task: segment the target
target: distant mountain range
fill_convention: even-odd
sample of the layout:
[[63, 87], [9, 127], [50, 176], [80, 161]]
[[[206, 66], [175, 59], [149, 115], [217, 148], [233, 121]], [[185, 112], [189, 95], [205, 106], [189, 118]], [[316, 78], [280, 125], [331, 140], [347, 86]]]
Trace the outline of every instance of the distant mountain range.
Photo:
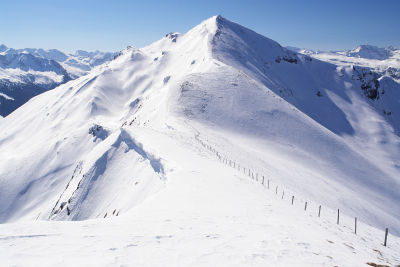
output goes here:
[[379, 60], [396, 59], [400, 60], [400, 49], [393, 46], [384, 47], [384, 48], [372, 45], [360, 45], [355, 48], [350, 50], [328, 51], [314, 50], [302, 48], [299, 48], [291, 46], [286, 46], [286, 48], [299, 53], [312, 55], [317, 54], [324, 54], [326, 53], [342, 55], [349, 57], [363, 58], [366, 59]]
[[396, 58], [400, 60], [400, 49], [390, 46], [385, 48], [381, 48], [376, 46], [370, 45], [361, 45], [354, 48], [354, 49], [342, 52], [343, 53], [347, 56], [351, 57], [355, 57], [368, 59], [385, 60], [391, 58]]
[[298, 53], [310, 56], [314, 58], [344, 67], [350, 65], [370, 68], [380, 76], [389, 76], [397, 81], [400, 81], [400, 49], [392, 46], [384, 48], [371, 45], [360, 45], [355, 48], [350, 50], [336, 51], [324, 51], [307, 49], [288, 46], [286, 48]]
[[86, 74], [95, 67], [113, 59], [119, 53], [113, 52], [99, 52], [101, 51], [90, 52], [79, 50], [72, 54], [67, 54], [55, 49], [46, 50], [33, 48], [17, 49], [9, 48], [4, 45], [0, 45], [0, 116], [5, 117], [33, 97], [48, 90], [52, 89], [61, 84]]

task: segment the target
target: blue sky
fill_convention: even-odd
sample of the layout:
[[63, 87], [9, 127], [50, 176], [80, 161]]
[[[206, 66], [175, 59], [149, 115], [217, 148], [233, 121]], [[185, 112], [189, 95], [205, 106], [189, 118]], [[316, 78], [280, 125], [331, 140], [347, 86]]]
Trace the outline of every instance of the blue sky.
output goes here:
[[10, 47], [19, 48], [29, 47], [54, 48], [69, 52], [79, 49], [113, 51], [120, 50], [129, 45], [141, 47], [159, 39], [167, 33], [172, 31], [185, 32], [209, 17], [219, 14], [232, 21], [236, 22], [285, 45], [324, 50], [336, 50], [352, 48], [359, 44], [372, 44], [380, 46], [392, 45], [400, 47], [400, 0], [305, 0], [279, 1], [233, 0], [163, 1], [91, 0], [35, 0], [0, 0], [0, 42]]

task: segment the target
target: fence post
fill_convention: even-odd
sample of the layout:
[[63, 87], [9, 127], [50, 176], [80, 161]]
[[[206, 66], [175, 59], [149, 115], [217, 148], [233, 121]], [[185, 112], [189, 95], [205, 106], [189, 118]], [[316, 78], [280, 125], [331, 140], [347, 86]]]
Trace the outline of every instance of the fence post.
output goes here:
[[270, 182], [268, 178], [268, 190], [270, 187]]
[[387, 240], [388, 232], [388, 228], [385, 229], [385, 234], [384, 245], [386, 248], [387, 244]]
[[307, 200], [305, 203], [305, 207], [304, 209], [306, 212], [307, 206]]
[[339, 219], [340, 213], [339, 215], [339, 210], [338, 208], [337, 217], [337, 224], [339, 224]]
[[282, 194], [282, 200], [284, 197], [284, 190]]
[[292, 201], [291, 203], [293, 206], [294, 200], [294, 194], [292, 197]]
[[262, 185], [264, 185], [264, 179], [265, 179], [263, 175]]
[[355, 217], [355, 228], [354, 233], [357, 234], [357, 217]]
[[321, 211], [321, 205], [319, 205], [319, 208], [318, 217], [320, 217]]
[[278, 186], [276, 186], [276, 193], [277, 195], [278, 187]]

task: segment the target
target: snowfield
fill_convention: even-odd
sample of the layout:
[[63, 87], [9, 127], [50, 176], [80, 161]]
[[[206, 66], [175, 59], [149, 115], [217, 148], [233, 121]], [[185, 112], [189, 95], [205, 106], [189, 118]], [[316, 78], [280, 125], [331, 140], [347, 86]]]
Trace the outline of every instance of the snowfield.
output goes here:
[[[52, 266], [57, 265], [111, 266], [363, 266], [378, 264], [395, 266], [400, 264], [400, 109], [400, 84], [390, 76], [380, 76], [372, 69], [360, 66], [354, 67], [322, 61], [284, 48], [274, 41], [216, 15], [183, 34], [171, 33], [155, 43], [140, 49], [129, 47], [111, 62], [94, 69], [86, 75], [35, 97], [0, 121], [0, 223], [1, 262], [6, 266]], [[390, 229], [387, 246], [383, 246], [385, 227]], [[357, 216], [357, 235], [353, 228]], [[337, 223], [338, 208], [341, 217]]]

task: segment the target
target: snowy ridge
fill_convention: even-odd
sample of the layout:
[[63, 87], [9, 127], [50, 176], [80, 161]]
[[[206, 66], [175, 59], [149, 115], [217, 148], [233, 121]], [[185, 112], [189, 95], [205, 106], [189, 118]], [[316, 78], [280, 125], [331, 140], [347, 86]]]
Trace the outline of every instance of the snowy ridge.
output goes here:
[[[93, 216], [97, 217], [103, 215], [98, 213], [93, 207], [93, 202], [101, 201], [103, 204], [96, 203], [101, 206], [128, 208], [134, 205], [148, 194], [156, 189], [161, 186], [160, 178], [163, 174], [163, 167], [159, 160], [150, 155], [145, 152], [140, 144], [136, 144], [124, 129], [119, 133], [115, 133], [97, 146], [87, 156], [88, 160], [79, 162], [65, 190], [61, 195], [51, 214], [51, 219], [68, 220], [83, 220]], [[124, 175], [116, 175], [115, 169], [122, 173], [130, 173], [134, 174], [133, 181]], [[118, 199], [118, 196], [124, 196], [123, 190], [130, 190], [127, 194], [131, 199]], [[139, 178], [142, 175], [153, 178], [145, 180]], [[146, 159], [140, 164], [130, 164], [130, 162], [140, 161]], [[119, 210], [114, 209], [113, 215], [118, 216]], [[130, 184], [135, 187], [133, 190], [126, 186]], [[118, 201], [122, 201], [126, 207], [119, 205]], [[113, 184], [110, 184], [109, 179], [113, 179]], [[104, 218], [111, 214], [104, 213]], [[124, 153], [124, 157], [121, 157], [120, 153]], [[126, 153], [131, 154], [127, 158]], [[111, 172], [111, 176], [107, 172]]]
[[[399, 239], [393, 235], [399, 234], [400, 169], [399, 106], [399, 83], [390, 77], [378, 77], [371, 69], [336, 65], [289, 51], [273, 41], [217, 15], [203, 22], [185, 34], [172, 33], [143, 49], [127, 48], [114, 60], [93, 70], [88, 74], [31, 99], [28, 103], [0, 121], [0, 222], [14, 223], [0, 227], [14, 233], [22, 221], [45, 220], [84, 220], [75, 225], [95, 224], [94, 231], [101, 231], [114, 223], [126, 231], [123, 243], [131, 237], [132, 244], [120, 243], [105, 234], [93, 234], [116, 243], [113, 251], [124, 253], [135, 247], [139, 249], [127, 255], [139, 255], [148, 244], [157, 249], [158, 257], [137, 260], [145, 265], [160, 265], [167, 257], [166, 248], [181, 248], [190, 256], [174, 262], [189, 265], [249, 265], [277, 264], [286, 258], [286, 264], [295, 265], [290, 259], [301, 259], [300, 265], [342, 265], [350, 260], [353, 265], [364, 264], [368, 261], [398, 264]], [[225, 166], [199, 143], [199, 139], [254, 172], [255, 179], [261, 179], [261, 174], [269, 179], [287, 194], [295, 195], [300, 206], [300, 199], [309, 201], [309, 208], [315, 210], [313, 203], [321, 203], [325, 212], [339, 207], [344, 218], [359, 217], [361, 228], [367, 236], [353, 236], [352, 228], [333, 227], [336, 221], [298, 216], [303, 210], [293, 211], [277, 196], [267, 196], [265, 189], [254, 186], [246, 174]], [[390, 247], [381, 252], [382, 232], [383, 227], [389, 227], [391, 236]], [[62, 222], [47, 222], [60, 235], [65, 236]], [[7, 239], [3, 244], [19, 245], [24, 239]], [[181, 247], [176, 239], [187, 240], [190, 246]], [[217, 253], [207, 251], [210, 243]], [[315, 236], [306, 235], [315, 228]], [[33, 225], [26, 233], [37, 229]], [[9, 254], [17, 251], [7, 248]]]

